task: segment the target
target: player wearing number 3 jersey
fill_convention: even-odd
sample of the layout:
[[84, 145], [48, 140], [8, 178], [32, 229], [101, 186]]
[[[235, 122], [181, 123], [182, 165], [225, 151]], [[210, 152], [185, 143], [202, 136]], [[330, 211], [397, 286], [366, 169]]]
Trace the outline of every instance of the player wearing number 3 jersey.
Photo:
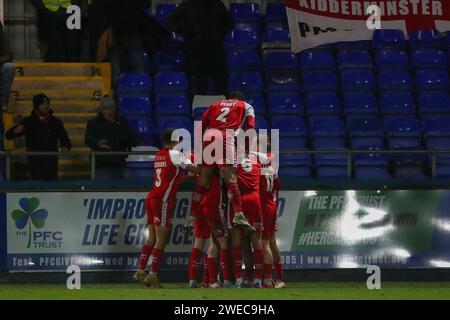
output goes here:
[[[173, 149], [179, 142], [179, 138], [174, 136], [174, 129], [168, 129], [162, 134], [162, 139], [164, 146], [156, 155], [154, 162], [154, 173], [152, 190], [148, 194], [146, 201], [146, 208], [149, 233], [149, 237], [141, 251], [138, 269], [134, 276], [135, 280], [139, 281], [150, 287], [160, 287], [157, 275], [165, 246], [167, 236], [171, 228], [173, 213], [176, 203], [176, 195], [185, 170], [197, 174], [198, 172], [197, 168], [191, 161], [178, 151]], [[145, 270], [150, 256], [150, 252], [152, 257], [151, 270], [147, 277], [145, 274]]]
[[[203, 115], [201, 120], [202, 130], [202, 141], [205, 141], [204, 147], [221, 137], [223, 142], [222, 155], [215, 153], [213, 165], [205, 165], [205, 158], [200, 168], [200, 175], [196, 186], [193, 193], [191, 209], [191, 216], [195, 218], [199, 211], [199, 204], [202, 197], [208, 190], [213, 175], [217, 166], [220, 170], [220, 173], [226, 184], [228, 197], [235, 213], [233, 224], [251, 232], [255, 231], [254, 227], [247, 221], [242, 211], [241, 197], [237, 182], [236, 143], [236, 138], [235, 134], [238, 129], [246, 130], [255, 128], [255, 121], [254, 110], [252, 106], [244, 101], [243, 95], [238, 92], [234, 92], [225, 100], [219, 101], [210, 106]], [[220, 136], [217, 136], [218, 131]]]

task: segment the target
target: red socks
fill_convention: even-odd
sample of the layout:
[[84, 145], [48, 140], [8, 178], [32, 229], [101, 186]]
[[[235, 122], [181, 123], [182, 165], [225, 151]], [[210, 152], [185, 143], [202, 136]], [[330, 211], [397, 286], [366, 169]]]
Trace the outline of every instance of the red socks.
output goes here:
[[255, 249], [253, 255], [254, 264], [255, 274], [255, 279], [262, 279], [263, 274], [263, 270], [264, 258], [263, 249]]
[[227, 185], [227, 193], [234, 213], [237, 213], [242, 212], [241, 194], [240, 193], [237, 183], [230, 183], [228, 184]]
[[218, 280], [218, 267], [217, 258], [209, 258], [208, 256], [208, 267], [209, 279], [209, 283], [212, 284], [216, 283]]
[[265, 262], [264, 267], [264, 279], [270, 279], [268, 280], [272, 279], [272, 264], [266, 264]]
[[233, 247], [232, 249], [233, 269], [236, 280], [242, 278], [242, 252], [241, 247]]
[[223, 280], [231, 280], [231, 273], [229, 267], [229, 258], [228, 251], [226, 250], [220, 250], [220, 264], [222, 272], [223, 278]]
[[208, 188], [197, 185], [196, 185], [193, 192], [192, 196], [191, 207], [191, 216], [196, 217], [198, 216], [199, 210], [199, 205], [204, 194], [206, 194], [208, 192]]
[[278, 280], [283, 280], [283, 269], [282, 264], [280, 260], [276, 261], [274, 261], [274, 266], [276, 278]]
[[189, 265], [189, 280], [197, 280], [199, 269], [200, 271], [201, 259], [202, 251], [196, 248], [193, 248], [191, 252], [190, 260]]
[[162, 261], [163, 250], [155, 248], [154, 248], [152, 252], [152, 257], [151, 272], [156, 273], [158, 273], [160, 267], [161, 259]]
[[151, 246], [144, 245], [141, 250], [141, 253], [139, 258], [138, 265], [139, 270], [145, 270], [146, 267], [148, 263], [148, 261], [152, 252], [153, 247], [149, 247]]

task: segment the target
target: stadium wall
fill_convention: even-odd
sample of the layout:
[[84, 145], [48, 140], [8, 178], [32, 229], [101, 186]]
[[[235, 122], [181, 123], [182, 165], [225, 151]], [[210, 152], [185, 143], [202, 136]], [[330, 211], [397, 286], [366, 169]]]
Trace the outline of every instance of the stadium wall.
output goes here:
[[[288, 270], [337, 269], [363, 268], [371, 263], [388, 269], [450, 268], [450, 233], [450, 191], [428, 189], [410, 190], [345, 189], [315, 189], [303, 190], [285, 182], [286, 189], [281, 192], [279, 208], [279, 228], [278, 239], [283, 255], [284, 268]], [[138, 250], [145, 239], [145, 217], [144, 200], [146, 195], [145, 188], [138, 190], [136, 185], [128, 190], [123, 182], [121, 187], [90, 184], [80, 185], [59, 183], [33, 188], [19, 190], [18, 185], [10, 184], [7, 193], [0, 197], [0, 202], [2, 214], [0, 220], [2, 243], [0, 255], [2, 259], [1, 269], [12, 272], [63, 271], [71, 264], [78, 264], [83, 270], [96, 271], [116, 270], [127, 271], [135, 269]], [[182, 227], [189, 210], [191, 185], [185, 185], [179, 194], [173, 227], [163, 269], [169, 271], [186, 270], [193, 239], [183, 236]], [[25, 216], [17, 211], [25, 212], [29, 217], [26, 222]]]

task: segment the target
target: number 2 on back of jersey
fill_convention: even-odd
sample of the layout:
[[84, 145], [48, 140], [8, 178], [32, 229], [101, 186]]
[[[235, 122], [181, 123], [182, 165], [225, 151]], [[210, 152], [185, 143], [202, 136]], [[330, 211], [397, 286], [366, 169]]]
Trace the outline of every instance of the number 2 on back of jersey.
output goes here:
[[230, 108], [229, 107], [225, 107], [221, 109], [221, 113], [217, 118], [216, 120], [221, 122], [225, 122], [227, 121], [226, 118], [230, 111]]

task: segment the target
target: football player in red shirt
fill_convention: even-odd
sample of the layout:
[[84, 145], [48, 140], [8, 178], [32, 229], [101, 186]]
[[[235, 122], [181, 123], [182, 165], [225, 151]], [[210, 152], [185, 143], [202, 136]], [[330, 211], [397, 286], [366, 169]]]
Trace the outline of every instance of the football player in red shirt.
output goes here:
[[218, 281], [218, 257], [219, 259], [224, 281], [224, 287], [232, 287], [230, 279], [231, 273], [229, 266], [226, 221], [223, 205], [224, 194], [222, 189], [223, 184], [218, 171], [213, 176], [208, 192], [202, 197], [194, 227], [194, 247], [191, 254], [191, 261], [189, 271], [189, 287], [194, 288], [198, 285], [196, 283], [202, 251], [206, 239], [211, 235], [210, 244], [208, 251], [205, 265], [208, 272], [209, 288], [217, 288], [221, 287]]
[[[261, 166], [259, 162], [254, 159], [255, 155], [250, 155], [238, 168], [238, 181], [239, 187], [242, 197], [242, 203], [247, 219], [256, 231], [249, 234], [250, 239], [253, 250], [253, 256], [254, 274], [253, 287], [262, 288], [262, 283], [264, 256], [261, 238], [261, 233], [263, 230], [263, 223], [262, 218], [260, 197], [259, 193], [260, 183]], [[232, 244], [232, 256], [234, 272], [236, 280], [236, 288], [244, 288], [244, 280], [242, 272], [242, 230], [236, 227], [228, 226], [232, 228], [231, 234]], [[231, 216], [228, 221], [233, 221]], [[232, 214], [232, 210], [228, 211]]]
[[[134, 279], [145, 284], [146, 286], [159, 288], [160, 284], [157, 276], [166, 243], [167, 237], [171, 229], [173, 213], [176, 203], [176, 196], [185, 171], [198, 174], [198, 167], [193, 164], [190, 159], [186, 158], [182, 153], [173, 149], [179, 144], [179, 138], [174, 135], [175, 129], [168, 129], [163, 132], [161, 137], [164, 147], [156, 154], [154, 162], [154, 169], [153, 186], [146, 199], [146, 208], [149, 233], [149, 237], [142, 249], [139, 261], [139, 266], [134, 276]], [[145, 277], [145, 269], [149, 259], [150, 253], [152, 257], [151, 268], [149, 274]]]
[[[286, 286], [283, 280], [283, 273], [281, 261], [281, 257], [276, 240], [275, 234], [278, 228], [277, 206], [280, 187], [280, 180], [278, 176], [277, 164], [275, 163], [271, 153], [264, 154], [258, 153], [258, 158], [262, 165], [263, 174], [260, 177], [260, 196], [262, 211], [264, 229], [262, 235], [262, 241], [264, 249], [264, 277], [263, 286], [266, 288], [282, 288]], [[269, 138], [266, 136], [260, 136], [260, 144], [267, 140], [265, 150], [270, 150], [271, 147]], [[275, 269], [276, 280], [275, 278], [275, 285], [272, 280], [272, 265]]]
[[221, 150], [215, 150], [217, 152], [212, 159], [205, 160], [204, 156], [203, 163], [200, 167], [200, 177], [192, 195], [191, 216], [195, 218], [198, 213], [199, 204], [202, 197], [207, 191], [217, 166], [220, 170], [220, 173], [226, 184], [227, 193], [231, 203], [234, 213], [233, 224], [237, 225], [251, 232], [255, 231], [244, 215], [242, 208], [241, 196], [237, 182], [236, 137], [239, 130], [255, 129], [255, 119], [253, 107], [244, 101], [243, 95], [238, 92], [230, 94], [228, 100], [223, 100], [211, 105], [203, 115], [201, 120], [202, 130], [202, 141], [205, 140], [204, 146], [213, 145], [216, 139], [222, 139], [222, 146]]

